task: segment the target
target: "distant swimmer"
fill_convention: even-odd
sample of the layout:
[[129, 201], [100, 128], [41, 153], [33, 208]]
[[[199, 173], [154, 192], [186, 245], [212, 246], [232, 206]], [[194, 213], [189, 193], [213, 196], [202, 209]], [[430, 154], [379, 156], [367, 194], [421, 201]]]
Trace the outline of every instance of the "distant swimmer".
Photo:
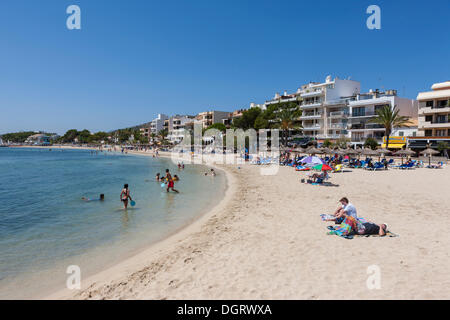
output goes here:
[[80, 198], [83, 200], [87, 202], [94, 201], [104, 201], [104, 196], [105, 198], [104, 194], [100, 194], [100, 197], [97, 199], [92, 199], [84, 197]]
[[211, 169], [211, 174], [212, 176], [216, 176], [216, 171], [215, 173], [214, 169]]
[[173, 180], [175, 181], [179, 181], [180, 180], [178, 176], [176, 175], [174, 175]]
[[122, 190], [120, 195], [120, 199], [123, 203], [125, 209], [127, 209], [128, 204], [128, 200], [129, 198], [132, 202], [132, 199], [130, 195], [130, 191], [128, 187], [128, 184], [125, 184], [123, 189]]
[[160, 173], [157, 173], [156, 176], [156, 180], [157, 182], [161, 181]]
[[166, 169], [166, 178], [168, 182], [167, 188], [167, 192], [169, 192], [170, 189], [173, 189], [171, 190], [177, 193], [179, 193], [180, 192], [175, 189], [174, 188], [174, 181], [169, 171], [169, 169]]

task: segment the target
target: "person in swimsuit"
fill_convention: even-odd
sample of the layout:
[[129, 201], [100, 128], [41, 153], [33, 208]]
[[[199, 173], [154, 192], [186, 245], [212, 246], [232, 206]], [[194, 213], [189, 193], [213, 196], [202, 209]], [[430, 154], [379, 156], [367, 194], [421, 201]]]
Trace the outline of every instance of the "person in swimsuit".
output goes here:
[[157, 182], [161, 181], [160, 174], [161, 173], [157, 173], [156, 176], [156, 180]]
[[128, 184], [125, 184], [124, 187], [121, 192], [120, 197], [120, 198], [123, 203], [125, 209], [127, 209], [128, 203], [128, 199], [132, 200], [131, 195], [130, 197], [130, 192], [128, 188]]
[[169, 171], [169, 169], [166, 169], [166, 178], [168, 182], [167, 187], [167, 192], [169, 192], [169, 189], [173, 189], [171, 190], [177, 193], [179, 193], [180, 192], [175, 189], [174, 188], [174, 181]]

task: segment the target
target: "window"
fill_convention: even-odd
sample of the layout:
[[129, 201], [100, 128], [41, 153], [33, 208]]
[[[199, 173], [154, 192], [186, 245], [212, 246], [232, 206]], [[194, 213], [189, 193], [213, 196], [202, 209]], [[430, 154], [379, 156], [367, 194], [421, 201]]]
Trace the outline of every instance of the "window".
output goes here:
[[361, 108], [356, 108], [352, 109], [352, 116], [365, 116], [365, 108], [363, 107]]
[[412, 134], [413, 137], [416, 137], [417, 132], [415, 130]]
[[425, 121], [427, 122], [431, 122], [432, 120], [432, 116], [430, 115], [426, 116], [425, 117]]
[[426, 101], [426, 107], [433, 107], [433, 102], [431, 99], [430, 101]]
[[447, 130], [436, 130], [436, 136], [443, 137], [441, 136], [446, 136], [447, 132]]
[[446, 115], [437, 115], [436, 120], [437, 123], [446, 123], [447, 121], [448, 116]]
[[399, 131], [399, 136], [402, 137], [404, 136], [404, 132], [403, 131]]
[[439, 101], [438, 102], [438, 106], [441, 108], [445, 107], [449, 104], [446, 103], [449, 101], [445, 100], [441, 100]]
[[425, 130], [425, 136], [429, 137], [432, 136], [432, 130]]

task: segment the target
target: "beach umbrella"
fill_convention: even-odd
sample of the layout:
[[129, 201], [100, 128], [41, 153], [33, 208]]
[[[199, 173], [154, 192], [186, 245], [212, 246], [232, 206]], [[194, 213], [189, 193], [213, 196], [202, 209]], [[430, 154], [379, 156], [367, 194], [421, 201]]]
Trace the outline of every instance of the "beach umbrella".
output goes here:
[[329, 154], [333, 151], [327, 147], [323, 147], [318, 150], [320, 150], [325, 154]]
[[408, 156], [414, 155], [417, 153], [409, 149], [402, 149], [395, 152], [395, 155], [400, 156], [401, 156], [402, 163], [403, 165], [403, 156], [407, 156], [410, 155]]
[[369, 148], [362, 150], [362, 154], [371, 156], [376, 155], [378, 155], [378, 152]]
[[320, 158], [315, 156], [308, 156], [310, 157], [306, 157], [303, 159], [302, 160], [303, 163], [311, 165], [322, 164], [326, 164], [326, 162]]
[[381, 148], [376, 150], [379, 156], [379, 162], [382, 155], [383, 156], [384, 156], [392, 152], [390, 151], [389, 150], [384, 148]]
[[306, 150], [300, 147], [298, 147], [296, 148], [292, 151], [299, 153], [304, 153], [305, 151]]
[[319, 164], [315, 166], [312, 168], [319, 171], [329, 171], [334, 170], [331, 167], [325, 164]]
[[431, 159], [432, 155], [435, 155], [440, 153], [440, 152], [435, 150], [431, 148], [428, 148], [423, 151], [419, 153], [421, 154], [424, 155], [429, 155], [429, 165], [431, 165]]
[[320, 154], [324, 153], [320, 150], [314, 147], [309, 147], [311, 148], [307, 148], [305, 151], [305, 153], [313, 155], [316, 154]]

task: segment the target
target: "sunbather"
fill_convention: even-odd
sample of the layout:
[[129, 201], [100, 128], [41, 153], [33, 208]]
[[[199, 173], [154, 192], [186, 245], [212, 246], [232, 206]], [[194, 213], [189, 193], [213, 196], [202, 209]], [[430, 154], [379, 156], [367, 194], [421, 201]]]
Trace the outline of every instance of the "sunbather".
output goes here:
[[335, 222], [337, 224], [341, 223], [344, 219], [344, 215], [348, 215], [351, 216], [356, 219], [357, 217], [357, 213], [356, 209], [354, 205], [350, 203], [347, 197], [344, 197], [339, 200], [340, 204], [340, 205], [334, 213], [333, 215], [336, 217]]
[[372, 235], [377, 234], [381, 236], [387, 235], [386, 234], [387, 228], [387, 224], [382, 224], [378, 225], [374, 223], [370, 222], [365, 222], [367, 223], [362, 223], [362, 227], [358, 228], [357, 233], [363, 235]]

